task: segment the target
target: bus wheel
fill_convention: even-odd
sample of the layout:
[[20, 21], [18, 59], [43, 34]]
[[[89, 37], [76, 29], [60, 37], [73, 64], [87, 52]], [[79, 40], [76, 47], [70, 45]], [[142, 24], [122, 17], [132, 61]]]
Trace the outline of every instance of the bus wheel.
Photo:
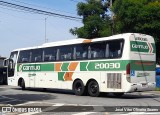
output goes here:
[[123, 93], [113, 93], [113, 95], [117, 97], [120, 97], [125, 94]]
[[25, 82], [22, 78], [21, 85], [22, 90], [25, 90]]
[[82, 81], [80, 80], [76, 80], [73, 85], [73, 90], [75, 94], [76, 95], [80, 96], [84, 95], [85, 91], [85, 87]]
[[88, 91], [89, 95], [94, 97], [98, 97], [100, 93], [99, 91], [99, 87], [98, 83], [94, 80], [93, 80], [89, 82], [88, 87]]

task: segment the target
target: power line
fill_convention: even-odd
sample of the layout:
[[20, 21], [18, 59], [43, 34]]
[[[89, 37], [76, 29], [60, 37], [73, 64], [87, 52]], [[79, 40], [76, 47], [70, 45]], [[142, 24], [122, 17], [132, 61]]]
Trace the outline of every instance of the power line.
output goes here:
[[82, 20], [82, 18], [78, 17], [77, 17], [66, 15], [56, 13], [47, 11], [37, 9], [24, 6], [11, 3], [2, 1], [0, 1], [0, 5], [3, 6], [12, 8], [17, 9], [28, 12], [33, 13], [45, 15], [52, 16], [56, 16], [62, 18], [74, 20], [79, 21], [77, 20]]
[[70, 0], [70, 1], [78, 3], [79, 1], [74, 0]]
[[17, 0], [13, 0], [11, 1], [18, 2], [19, 3], [28, 5], [36, 7], [41, 8], [47, 9], [60, 12], [71, 14], [74, 14], [75, 16], [75, 13], [68, 12], [56, 9], [46, 7], [37, 5], [24, 2]]

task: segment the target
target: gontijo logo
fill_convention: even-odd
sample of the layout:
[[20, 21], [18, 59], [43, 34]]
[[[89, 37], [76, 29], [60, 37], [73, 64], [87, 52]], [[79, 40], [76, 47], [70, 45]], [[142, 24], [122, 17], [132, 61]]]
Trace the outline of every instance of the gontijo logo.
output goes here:
[[24, 66], [23, 65], [22, 70], [27, 71], [33, 71], [34, 70], [35, 71], [40, 70], [40, 65], [34, 65], [36, 66], [33, 65], [31, 66], [27, 65], [29, 66]]
[[140, 52], [153, 53], [154, 53], [154, 45], [152, 43], [146, 42], [133, 41], [129, 42], [131, 43], [131, 51]]
[[132, 48], [139, 48], [144, 49], [148, 49], [148, 46], [145, 45], [145, 46], [142, 45], [132, 44]]
[[26, 71], [40, 71], [41, 70], [41, 66], [39, 65], [24, 65], [20, 64], [19, 67], [19, 72]]

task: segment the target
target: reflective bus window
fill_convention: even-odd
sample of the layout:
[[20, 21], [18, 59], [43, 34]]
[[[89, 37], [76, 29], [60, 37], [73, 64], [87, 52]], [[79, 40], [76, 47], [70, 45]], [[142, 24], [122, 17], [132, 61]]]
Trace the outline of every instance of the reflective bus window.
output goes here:
[[20, 51], [19, 58], [18, 59], [18, 63], [25, 63], [30, 62], [30, 58], [31, 54], [30, 50], [23, 50], [25, 51]]
[[98, 43], [93, 43], [89, 46], [91, 46], [91, 58], [93, 59], [98, 58], [101, 59], [99, 58], [104, 58], [105, 56], [106, 45], [105, 42], [100, 42]]
[[[108, 44], [109, 52], [109, 58], [120, 58], [122, 56], [122, 52], [123, 48], [124, 40], [112, 40], [114, 41], [110, 41], [106, 44]], [[106, 49], [107, 49], [107, 48], [106, 47]]]
[[42, 56], [43, 52], [42, 54], [42, 49], [34, 49], [30, 52], [32, 53], [31, 60], [31, 62], [41, 62], [42, 60]]
[[56, 59], [56, 54], [57, 50], [55, 48], [51, 47], [47, 48], [45, 48], [44, 51], [44, 57], [43, 61], [55, 61]]
[[74, 46], [76, 47], [75, 56], [77, 60], [80, 59], [87, 59], [88, 57], [88, 45], [86, 44], [81, 44]]
[[64, 46], [57, 48], [60, 50], [58, 52], [60, 53], [56, 55], [59, 55], [59, 60], [63, 60], [61, 61], [65, 60], [63, 61], [68, 60], [72, 60], [73, 58], [73, 48], [70, 46]]

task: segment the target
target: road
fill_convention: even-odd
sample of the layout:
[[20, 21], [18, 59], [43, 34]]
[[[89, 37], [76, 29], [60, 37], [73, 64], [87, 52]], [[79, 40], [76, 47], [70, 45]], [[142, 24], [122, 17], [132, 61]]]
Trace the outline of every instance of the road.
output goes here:
[[[78, 115], [82, 115], [87, 114], [94, 115], [101, 114], [99, 115], [114, 114], [124, 114], [122, 115], [131, 114], [139, 114], [139, 112], [135, 111], [129, 111], [125, 112], [124, 108], [131, 107], [131, 109], [135, 108], [144, 107], [150, 107], [154, 109], [155, 109], [153, 112], [144, 111], [140, 113], [151, 114], [149, 113], [156, 114], [160, 114], [158, 111], [160, 111], [160, 92], [153, 91], [140, 93], [136, 92], [137, 93], [128, 93], [121, 97], [116, 97], [110, 94], [104, 94], [99, 97], [82, 96], [78, 96], [74, 95], [72, 91], [47, 89], [47, 91], [45, 91], [41, 89], [27, 89], [22, 91], [20, 88], [11, 86], [1, 85], [0, 88], [0, 106], [3, 107], [8, 107], [12, 106], [25, 107], [27, 106], [32, 107], [39, 107], [43, 109], [40, 112], [39, 110], [29, 113], [39, 115], [44, 114], [48, 114], [51, 112], [57, 112], [53, 114], [59, 115], [63, 113], [70, 115], [71, 114]], [[13, 114], [12, 115], [17, 114], [24, 115], [28, 115], [27, 110], [23, 113], [20, 112], [15, 110]], [[123, 107], [123, 111], [119, 110], [118, 111], [120, 112], [115, 112], [116, 107]], [[153, 106], [159, 106], [157, 111], [156, 111], [156, 107]], [[1, 111], [0, 114], [1, 115]]]

